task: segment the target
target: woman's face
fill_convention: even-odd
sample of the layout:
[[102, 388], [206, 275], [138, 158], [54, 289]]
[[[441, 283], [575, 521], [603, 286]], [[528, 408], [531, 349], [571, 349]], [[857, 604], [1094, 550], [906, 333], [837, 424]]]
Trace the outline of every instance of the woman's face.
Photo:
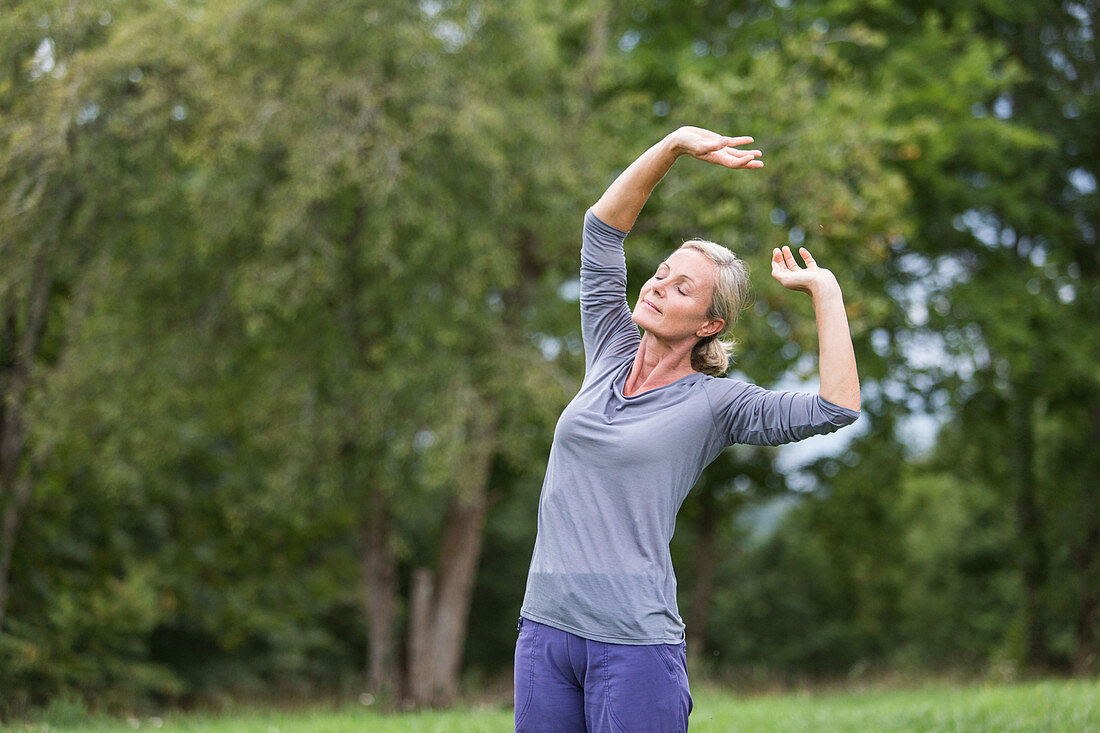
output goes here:
[[715, 267], [704, 255], [693, 249], [678, 249], [661, 264], [655, 273], [642, 287], [631, 319], [646, 331], [667, 341], [675, 342], [690, 338], [694, 340], [718, 332], [724, 324], [719, 320], [708, 319], [706, 314], [709, 309], [715, 282]]

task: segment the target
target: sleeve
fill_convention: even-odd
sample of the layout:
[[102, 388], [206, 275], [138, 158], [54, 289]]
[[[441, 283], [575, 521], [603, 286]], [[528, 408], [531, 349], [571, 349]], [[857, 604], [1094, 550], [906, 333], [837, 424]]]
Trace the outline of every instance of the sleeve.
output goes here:
[[740, 443], [773, 446], [798, 441], [815, 435], [831, 433], [856, 421], [860, 412], [836, 405], [813, 393], [769, 390], [739, 380], [721, 379], [714, 382], [727, 382], [711, 399], [716, 426], [728, 444]]
[[585, 216], [582, 236], [580, 282], [581, 329], [587, 368], [604, 356], [625, 357], [636, 351], [640, 340], [638, 328], [632, 321], [631, 312], [626, 299], [626, 266], [623, 242], [628, 233], [601, 222], [589, 209]]

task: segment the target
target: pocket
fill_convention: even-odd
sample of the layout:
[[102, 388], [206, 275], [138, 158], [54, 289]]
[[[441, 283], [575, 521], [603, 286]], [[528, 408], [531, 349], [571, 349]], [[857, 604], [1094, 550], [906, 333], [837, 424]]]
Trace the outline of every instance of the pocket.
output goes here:
[[518, 625], [519, 629], [514, 660], [514, 724], [517, 731], [524, 721], [530, 708], [533, 697], [535, 654], [535, 648], [537, 641], [537, 626], [521, 618]]
[[660, 660], [674, 682], [678, 682], [679, 678], [678, 673], [680, 666], [678, 645], [657, 644], [655, 645], [647, 645]]
[[628, 732], [653, 731], [686, 731], [691, 708], [686, 685], [686, 673], [678, 659], [680, 645], [649, 645], [627, 646], [607, 644], [605, 657], [606, 685], [603, 700], [606, 710], [607, 719], [611, 721], [611, 730]]

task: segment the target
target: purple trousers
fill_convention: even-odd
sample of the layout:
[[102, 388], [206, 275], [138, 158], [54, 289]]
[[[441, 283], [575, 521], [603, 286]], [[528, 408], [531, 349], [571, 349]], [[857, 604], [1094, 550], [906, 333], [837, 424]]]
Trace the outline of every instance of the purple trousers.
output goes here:
[[526, 619], [521, 619], [515, 655], [515, 731], [527, 733], [613, 733], [681, 733], [688, 730], [688, 718], [693, 705], [688, 686], [685, 644], [627, 645], [593, 641]]

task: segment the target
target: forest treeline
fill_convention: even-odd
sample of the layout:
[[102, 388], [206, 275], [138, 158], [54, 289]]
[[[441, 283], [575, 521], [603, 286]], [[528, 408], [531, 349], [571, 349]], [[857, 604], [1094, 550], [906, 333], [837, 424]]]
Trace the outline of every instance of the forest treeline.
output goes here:
[[[351, 692], [418, 704], [447, 705], [467, 683], [508, 676], [542, 476], [555, 420], [583, 376], [575, 285], [582, 215], [616, 173], [653, 141], [683, 123], [756, 137], [767, 167], [736, 177], [699, 165], [673, 169], [627, 241], [633, 283], [684, 238], [700, 234], [734, 248], [753, 268], [754, 302], [739, 324], [736, 375], [773, 388], [814, 374], [817, 342], [808, 301], [790, 297], [763, 275], [772, 246], [804, 245], [837, 274], [845, 293], [863, 385], [864, 413], [845, 448], [794, 475], [779, 469], [777, 449], [737, 446], [719, 457], [683, 506], [673, 546], [694, 668], [748, 681], [839, 676], [894, 669], [981, 674], [1096, 673], [1100, 598], [1100, 200], [1098, 2], [791, 0], [296, 2], [269, 0], [14, 0], [0, 11], [0, 717], [75, 694], [101, 707]], [[913, 425], [939, 424], [931, 445], [915, 445]]]

